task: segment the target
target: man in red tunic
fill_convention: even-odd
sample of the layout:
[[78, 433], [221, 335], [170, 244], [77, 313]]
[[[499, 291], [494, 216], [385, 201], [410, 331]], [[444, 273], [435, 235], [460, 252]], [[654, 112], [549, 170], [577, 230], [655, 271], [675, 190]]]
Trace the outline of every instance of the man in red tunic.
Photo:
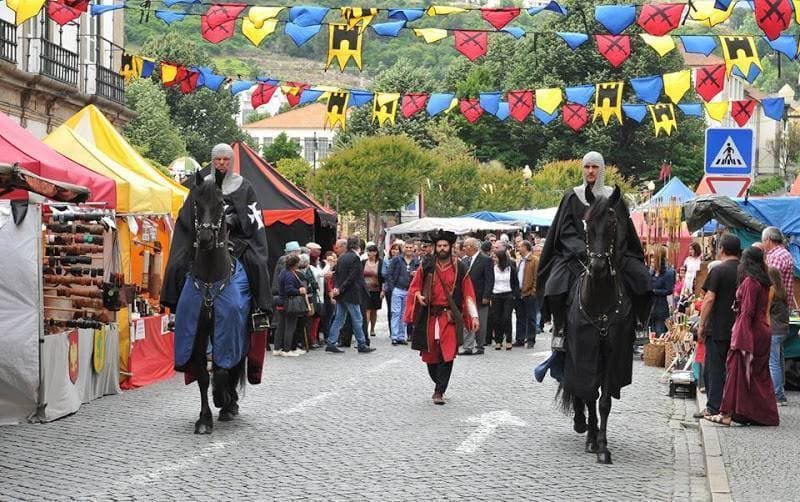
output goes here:
[[431, 237], [435, 246], [434, 255], [425, 258], [409, 287], [404, 318], [405, 322], [415, 325], [411, 348], [420, 351], [422, 360], [427, 364], [429, 374], [435, 385], [432, 401], [439, 406], [445, 404], [444, 395], [449, 382], [458, 347], [463, 343], [462, 334], [464, 326], [473, 332], [479, 329], [478, 313], [474, 290], [465, 265], [452, 256], [452, 246], [456, 238], [455, 234], [448, 232], [438, 232]]

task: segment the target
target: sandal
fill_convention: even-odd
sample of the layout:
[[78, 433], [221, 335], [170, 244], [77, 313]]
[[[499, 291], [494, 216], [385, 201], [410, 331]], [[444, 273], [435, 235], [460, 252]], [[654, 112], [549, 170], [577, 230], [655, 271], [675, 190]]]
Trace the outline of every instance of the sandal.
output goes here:
[[721, 414], [705, 417], [705, 419], [715, 424], [727, 427], [731, 425], [732, 418], [728, 416]]

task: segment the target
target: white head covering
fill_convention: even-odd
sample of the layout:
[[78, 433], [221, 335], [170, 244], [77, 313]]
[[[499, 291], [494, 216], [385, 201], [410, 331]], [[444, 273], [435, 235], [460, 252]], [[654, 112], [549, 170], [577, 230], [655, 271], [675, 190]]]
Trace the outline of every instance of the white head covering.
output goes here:
[[[231, 165], [228, 169], [222, 182], [222, 189], [223, 195], [228, 195], [236, 190], [241, 186], [243, 179], [241, 176], [233, 171], [233, 166]], [[234, 153], [232, 147], [224, 142], [213, 146], [211, 153], [211, 158], [212, 162], [216, 158], [227, 158], [233, 161], [234, 157]], [[215, 169], [212, 167], [210, 174], [206, 177], [213, 179], [215, 175]]]
[[[604, 185], [605, 163], [603, 157], [599, 152], [591, 151], [584, 155], [582, 163], [582, 167], [588, 165], [597, 165], [599, 168], [596, 180], [591, 189], [595, 198], [601, 196], [610, 197], [613, 192], [612, 188]], [[586, 189], [588, 185], [584, 174], [583, 184], [578, 186], [574, 187], [574, 191], [583, 204], [587, 205], [591, 204], [586, 200]]]
[[224, 158], [233, 159], [234, 153], [232, 148], [229, 144], [221, 143], [216, 145], [212, 148], [211, 157], [212, 160], [216, 158]]

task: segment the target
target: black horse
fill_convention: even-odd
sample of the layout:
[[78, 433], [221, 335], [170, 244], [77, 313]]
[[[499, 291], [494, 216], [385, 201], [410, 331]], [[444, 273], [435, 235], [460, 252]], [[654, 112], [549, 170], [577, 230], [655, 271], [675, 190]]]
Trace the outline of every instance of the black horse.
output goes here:
[[[246, 339], [239, 339], [238, 329], [236, 335], [236, 362], [225, 367], [217, 364], [217, 353], [229, 350], [223, 344], [230, 343], [219, 336], [215, 338], [215, 326], [218, 331], [220, 327], [217, 317], [221, 315], [221, 308], [230, 309], [230, 303], [223, 303], [223, 297], [236, 288], [238, 275], [242, 270], [229, 251], [223, 196], [219, 184], [204, 178], [197, 172], [194, 185], [186, 202], [193, 205], [195, 238], [194, 242], [195, 252], [176, 312], [176, 349], [178, 345], [179, 327], [188, 318], [196, 319], [196, 325], [190, 321], [183, 333], [187, 337], [182, 343], [191, 345], [191, 354], [185, 363], [179, 363], [178, 349], [176, 352], [176, 368], [187, 373], [187, 384], [193, 379], [197, 380], [201, 398], [200, 416], [195, 425], [195, 434], [210, 434], [213, 429], [213, 419], [207, 395], [210, 379], [208, 368], [208, 349], [210, 341], [214, 354], [212, 366], [213, 382], [212, 394], [215, 407], [220, 408], [219, 421], [232, 421], [239, 411], [237, 385], [241, 391], [245, 383]], [[249, 291], [245, 291], [247, 306], [237, 310], [244, 310], [245, 319], [249, 310]], [[242, 312], [232, 312], [237, 319], [242, 319]], [[191, 303], [199, 303], [199, 315], [193, 310], [198, 308]], [[187, 292], [194, 301], [183, 299]], [[226, 322], [230, 315], [223, 311]], [[239, 360], [239, 352], [245, 352]]]
[[[607, 445], [607, 423], [611, 408], [612, 396], [618, 399], [621, 387], [629, 384], [632, 371], [634, 320], [630, 299], [621, 280], [619, 271], [624, 239], [637, 237], [624, 235], [624, 228], [619, 228], [615, 207], [621, 198], [618, 186], [610, 197], [599, 197], [591, 204], [586, 217], [586, 238], [587, 262], [584, 270], [569, 295], [566, 340], [567, 351], [563, 377], [559, 390], [562, 408], [565, 412], [574, 411], [574, 428], [579, 434], [587, 431], [586, 452], [596, 453], [598, 463], [611, 464], [611, 455]], [[598, 397], [600, 419], [598, 428]]]

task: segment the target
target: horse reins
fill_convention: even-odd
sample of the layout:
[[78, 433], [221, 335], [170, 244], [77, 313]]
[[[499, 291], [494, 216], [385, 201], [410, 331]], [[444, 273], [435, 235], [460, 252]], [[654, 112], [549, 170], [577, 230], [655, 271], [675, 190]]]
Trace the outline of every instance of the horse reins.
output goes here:
[[[208, 283], [197, 279], [196, 277], [192, 276], [193, 286], [202, 293], [204, 305], [208, 311], [209, 318], [211, 318], [213, 305], [215, 300], [223, 291], [229, 283], [234, 273], [235, 261], [230, 259], [230, 265], [228, 273], [226, 277], [219, 281]], [[194, 214], [195, 236], [193, 246], [195, 249], [199, 249], [199, 245], [197, 235], [199, 230], [210, 230], [214, 237], [214, 249], [221, 249], [226, 247], [227, 241], [219, 241], [219, 234], [224, 222], [224, 210], [221, 214], [217, 223], [200, 223], [197, 216], [197, 205], [195, 201], [194, 206]], [[215, 284], [220, 284], [219, 290], [215, 290]]]
[[199, 223], [197, 216], [197, 205], [195, 201], [194, 206], [194, 215], [195, 237], [193, 245], [194, 248], [198, 248], [197, 234], [199, 230], [209, 230], [213, 233], [215, 242], [214, 247], [219, 249], [227, 246], [225, 241], [219, 242], [219, 233], [222, 227], [224, 216], [224, 210], [220, 215], [220, 217], [217, 223]]
[[[617, 276], [613, 260], [617, 234], [617, 221], [613, 207], [608, 209], [611, 214], [613, 219], [612, 236], [606, 252], [596, 253], [590, 249], [588, 241], [588, 231], [584, 231], [584, 238], [587, 254], [590, 260], [595, 259], [599, 259], [607, 261], [617, 295], [617, 304], [613, 314], [619, 314], [623, 302], [622, 293]], [[599, 331], [601, 338], [606, 337], [608, 333], [609, 321], [609, 315], [605, 313], [595, 317], [589, 315], [587, 311], [585, 310], [579, 295], [578, 302], [579, 309], [584, 315], [593, 327]], [[589, 266], [581, 262], [585, 270], [581, 275], [581, 283], [584, 281], [586, 276], [592, 276]]]

